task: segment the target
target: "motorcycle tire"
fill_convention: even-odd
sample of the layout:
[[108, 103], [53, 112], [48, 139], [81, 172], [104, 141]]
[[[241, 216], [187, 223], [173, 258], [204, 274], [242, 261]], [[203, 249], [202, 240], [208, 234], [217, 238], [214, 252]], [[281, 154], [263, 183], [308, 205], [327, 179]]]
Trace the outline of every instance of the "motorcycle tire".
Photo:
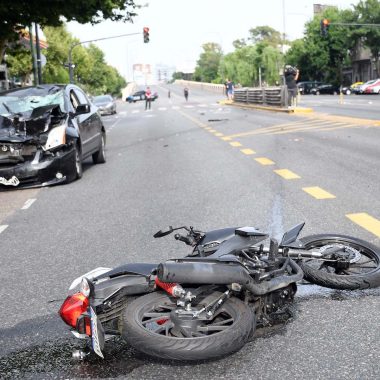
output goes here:
[[327, 261], [322, 262], [315, 259], [304, 259], [298, 262], [304, 273], [304, 278], [310, 282], [325, 287], [343, 290], [352, 290], [373, 288], [380, 286], [380, 249], [372, 244], [360, 239], [343, 235], [321, 234], [303, 237], [299, 240], [304, 244], [306, 250], [318, 249], [321, 250], [329, 246], [339, 245], [348, 250], [348, 252], [358, 253], [356, 261], [351, 262], [347, 268], [339, 268], [338, 266]]
[[[249, 307], [237, 298], [228, 298], [214, 315], [210, 323], [201, 322], [203, 331], [186, 336], [182, 332], [181, 328], [177, 326], [177, 331], [173, 333], [175, 326], [170, 316], [177, 308], [175, 299], [162, 292], [155, 292], [137, 298], [126, 307], [122, 320], [121, 329], [121, 336], [136, 349], [146, 354], [156, 357], [174, 360], [202, 360], [218, 358], [241, 349], [248, 340], [256, 326], [256, 321], [254, 313]], [[223, 293], [217, 292], [219, 296]]]

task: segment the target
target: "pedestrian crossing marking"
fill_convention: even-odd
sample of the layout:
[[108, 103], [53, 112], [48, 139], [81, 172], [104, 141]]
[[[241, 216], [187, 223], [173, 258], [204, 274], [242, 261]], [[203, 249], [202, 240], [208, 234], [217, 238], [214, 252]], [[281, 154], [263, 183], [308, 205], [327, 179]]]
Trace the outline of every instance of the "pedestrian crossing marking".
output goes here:
[[301, 189], [305, 191], [305, 192], [317, 199], [331, 199], [336, 198], [335, 195], [332, 194], [326, 191], [319, 187], [305, 187]]
[[140, 110], [133, 110], [132, 112], [133, 114], [140, 113]]
[[260, 158], [255, 158], [256, 161], [262, 165], [274, 165], [275, 163], [271, 160], [265, 157], [258, 157]]
[[219, 132], [218, 132], [214, 134], [216, 135], [214, 136], [220, 137], [224, 136], [224, 134]]
[[162, 111], [166, 111], [168, 109], [165, 107], [159, 107], [158, 110]]
[[238, 142], [231, 142], [230, 145], [234, 147], [238, 147], [242, 146], [242, 144]]
[[252, 155], [257, 153], [253, 150], [248, 148], [244, 149], [241, 149], [240, 151], [245, 154], [248, 155]]
[[354, 213], [352, 214], [346, 214], [346, 218], [347, 217], [352, 221], [378, 237], [380, 237], [380, 221], [366, 213]]
[[289, 180], [292, 179], [297, 179], [302, 178], [295, 173], [287, 169], [277, 169], [273, 171], [285, 179]]
[[213, 133], [218, 132], [216, 130], [212, 129], [209, 130], [210, 133]]
[[225, 141], [230, 141], [233, 139], [231, 137], [225, 136], [227, 137], [223, 137], [222, 140]]

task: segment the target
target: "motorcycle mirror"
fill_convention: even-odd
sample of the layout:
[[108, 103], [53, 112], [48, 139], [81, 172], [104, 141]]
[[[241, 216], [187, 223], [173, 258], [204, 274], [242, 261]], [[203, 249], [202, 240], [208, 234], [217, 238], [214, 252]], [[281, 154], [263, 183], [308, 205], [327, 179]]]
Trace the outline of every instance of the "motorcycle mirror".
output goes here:
[[171, 226], [169, 226], [169, 229], [165, 230], [161, 230], [157, 232], [153, 235], [154, 238], [158, 238], [168, 235], [173, 232], [173, 227]]

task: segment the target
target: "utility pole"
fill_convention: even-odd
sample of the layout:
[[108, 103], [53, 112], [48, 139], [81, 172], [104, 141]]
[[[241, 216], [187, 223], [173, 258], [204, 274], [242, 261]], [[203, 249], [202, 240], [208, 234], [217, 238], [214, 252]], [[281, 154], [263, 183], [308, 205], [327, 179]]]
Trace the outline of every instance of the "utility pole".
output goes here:
[[37, 74], [37, 70], [36, 53], [33, 38], [33, 23], [32, 23], [29, 28], [30, 45], [32, 57], [33, 76], [33, 84], [36, 85], [37, 85], [37, 79], [38, 81]]
[[39, 36], [38, 29], [38, 25], [39, 24], [35, 23], [36, 45], [37, 59], [37, 85], [41, 84], [42, 82], [42, 78], [41, 59], [41, 54]]
[[70, 83], [73, 83], [74, 77], [74, 66], [72, 62], [72, 50], [77, 46], [85, 43], [94, 42], [102, 40], [110, 39], [128, 36], [137, 35], [142, 33], [128, 33], [130, 34], [125, 34], [114, 36], [107, 37], [95, 39], [73, 43], [70, 47], [68, 57], [68, 61], [69, 73]]

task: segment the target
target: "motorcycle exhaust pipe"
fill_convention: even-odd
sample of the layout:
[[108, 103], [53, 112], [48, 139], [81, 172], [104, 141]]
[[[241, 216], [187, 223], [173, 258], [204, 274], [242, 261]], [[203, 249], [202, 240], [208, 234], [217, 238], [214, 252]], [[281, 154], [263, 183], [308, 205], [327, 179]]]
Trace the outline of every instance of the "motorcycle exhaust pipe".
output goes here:
[[287, 286], [302, 279], [303, 275], [302, 269], [292, 260], [289, 260], [289, 265], [294, 273], [291, 275], [281, 275], [270, 280], [266, 280], [259, 283], [255, 282], [246, 269], [240, 265], [232, 263], [209, 262], [187, 261], [169, 261], [159, 264], [157, 271], [157, 276], [160, 281], [167, 282], [194, 284], [206, 284], [227, 285], [233, 283], [237, 283], [248, 290], [256, 296], [261, 296], [273, 291]]

